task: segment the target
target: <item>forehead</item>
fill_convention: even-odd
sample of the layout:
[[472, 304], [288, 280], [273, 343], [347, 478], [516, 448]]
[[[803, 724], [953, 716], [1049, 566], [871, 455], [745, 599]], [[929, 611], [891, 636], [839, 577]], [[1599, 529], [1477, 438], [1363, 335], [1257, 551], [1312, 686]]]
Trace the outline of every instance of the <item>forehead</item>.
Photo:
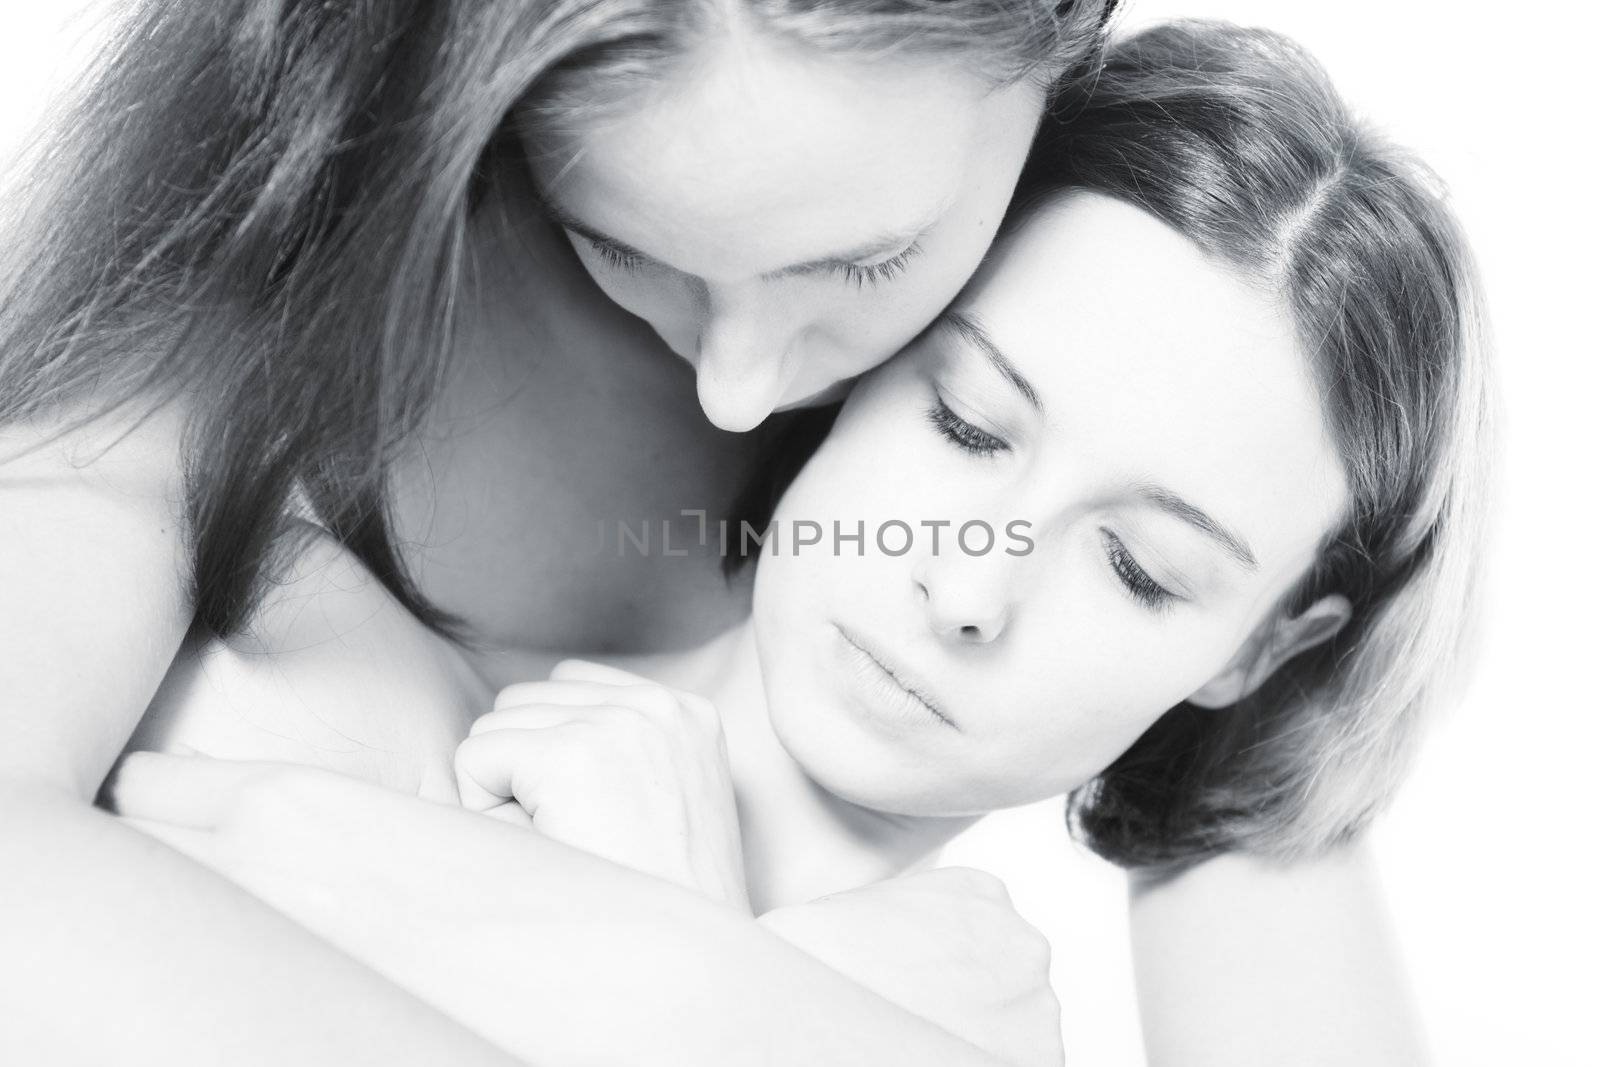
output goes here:
[[1038, 390], [1063, 449], [1111, 475], [1160, 482], [1242, 528], [1250, 539], [1290, 552], [1305, 550], [1333, 525], [1345, 502], [1342, 465], [1325, 428], [1319, 391], [1286, 307], [1273, 291], [1205, 255], [1193, 243], [1137, 208], [1104, 196], [1077, 192], [1041, 209], [998, 249], [958, 304], [980, 318], [994, 339]]
[[711, 48], [620, 114], [599, 121], [562, 147], [571, 164], [539, 167], [548, 194], [580, 221], [682, 270], [704, 276], [765, 271], [827, 255], [882, 233], [913, 229], [934, 220], [974, 184], [1004, 145], [1027, 142], [1038, 116], [1039, 90], [1026, 84], [997, 89], [950, 58], [909, 56], [874, 60], [828, 55], [797, 46], [745, 41]]

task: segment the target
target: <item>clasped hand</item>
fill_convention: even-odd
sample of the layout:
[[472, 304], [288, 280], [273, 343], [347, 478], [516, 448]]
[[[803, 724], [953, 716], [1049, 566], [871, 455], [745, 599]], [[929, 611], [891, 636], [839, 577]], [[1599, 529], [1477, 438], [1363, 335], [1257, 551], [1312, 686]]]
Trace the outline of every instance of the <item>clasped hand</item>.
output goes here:
[[733, 784], [719, 714], [707, 700], [610, 667], [570, 659], [557, 666], [547, 681], [512, 686], [499, 693], [493, 711], [478, 719], [456, 753], [457, 782], [463, 807], [533, 828], [558, 841], [691, 889], [707, 897], [749, 910]]

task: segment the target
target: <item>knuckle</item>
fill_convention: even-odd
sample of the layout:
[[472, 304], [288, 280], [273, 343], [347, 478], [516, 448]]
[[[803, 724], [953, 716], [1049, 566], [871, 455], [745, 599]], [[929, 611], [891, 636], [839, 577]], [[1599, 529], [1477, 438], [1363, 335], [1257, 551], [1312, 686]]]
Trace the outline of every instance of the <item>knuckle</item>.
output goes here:
[[492, 737], [486, 734], [471, 734], [457, 746], [454, 756], [454, 766], [459, 776], [466, 769], [482, 766], [493, 750], [495, 742]]
[[684, 714], [701, 729], [717, 736], [722, 735], [722, 722], [720, 714], [710, 700], [695, 694], [684, 694], [679, 702]]
[[626, 687], [629, 703], [642, 713], [662, 719], [675, 719], [681, 714], [682, 708], [676, 696], [663, 686], [652, 683]]
[[603, 729], [617, 735], [634, 740], [655, 729], [655, 722], [649, 714], [630, 704], [618, 704], [599, 707], [590, 716], [575, 721], [573, 725], [586, 724], [598, 730]]
[[1036, 975], [1049, 976], [1053, 957], [1052, 945], [1046, 936], [1031, 926], [1027, 926], [1027, 934], [1022, 938], [1017, 951], [1018, 960], [1027, 970]]
[[696, 693], [674, 689], [667, 691], [680, 713], [697, 719], [716, 713], [710, 701]]
[[1060, 998], [1051, 985], [1045, 984], [1039, 992], [1039, 1010], [1054, 1023], [1058, 1023], [1062, 1009]]
[[509, 707], [532, 702], [534, 695], [535, 687], [541, 683], [520, 683], [503, 688], [497, 693], [493, 705], [493, 711], [497, 712]]
[[575, 673], [580, 674], [584, 673], [589, 667], [588, 661], [575, 657], [568, 657], [558, 662], [550, 671], [550, 678], [555, 679], [565, 678]]
[[507, 718], [504, 709], [498, 708], [479, 717], [471, 724], [468, 734], [468, 740], [474, 739], [483, 734], [502, 728]]
[[607, 751], [609, 759], [621, 754], [637, 763], [653, 765], [669, 750], [668, 735], [657, 722], [633, 709], [622, 709], [619, 713], [620, 730], [615, 734]]

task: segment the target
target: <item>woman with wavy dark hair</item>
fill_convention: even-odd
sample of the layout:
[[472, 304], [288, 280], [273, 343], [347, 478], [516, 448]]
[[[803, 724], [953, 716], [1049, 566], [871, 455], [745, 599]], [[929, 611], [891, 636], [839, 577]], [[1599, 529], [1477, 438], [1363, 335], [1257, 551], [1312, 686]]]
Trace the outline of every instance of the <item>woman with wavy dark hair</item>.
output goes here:
[[[232, 1062], [473, 1062], [496, 1057], [461, 1030], [223, 882], [109, 820], [89, 803], [188, 639], [249, 641], [262, 597], [301, 562], [306, 536], [331, 536], [414, 617], [482, 659], [543, 647], [660, 650], [703, 639], [744, 612], [711, 553], [620, 564], [592, 544], [596, 519], [675, 519], [683, 509], [721, 510], [791, 418], [768, 414], [822, 401], [915, 336], [970, 276], [998, 225], [1053, 84], [1096, 54], [1108, 2], [1044, 0], [154, 0], [133, 4], [83, 95], [39, 153], [28, 202], [9, 220], [0, 330], [0, 638], [8, 651], [0, 671], [0, 856], [7, 872], [0, 937], [9, 948], [3, 999], [20, 1018], [4, 1040], [70, 1036], [58, 1059], [207, 1061], [225, 1047]], [[854, 1005], [853, 1054], [883, 1063], [892, 1051], [952, 1064], [970, 1053], [812, 966], [786, 990], [741, 978], [747, 1017], [805, 987]], [[96, 1004], [94, 1027], [72, 1024], [84, 1002]], [[147, 1012], [185, 1025], [150, 1027]]]

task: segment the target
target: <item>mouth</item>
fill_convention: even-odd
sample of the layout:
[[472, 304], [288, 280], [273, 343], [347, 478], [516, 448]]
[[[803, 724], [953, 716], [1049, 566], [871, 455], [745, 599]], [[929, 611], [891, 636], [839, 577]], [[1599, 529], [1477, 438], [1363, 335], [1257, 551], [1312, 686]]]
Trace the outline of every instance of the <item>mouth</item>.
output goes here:
[[853, 651], [852, 657], [875, 684], [882, 688], [892, 690], [892, 700], [901, 704], [913, 713], [923, 713], [930, 715], [941, 724], [959, 732], [960, 728], [953, 719], [943, 712], [927, 692], [858, 635], [840, 624], [834, 626], [848, 648]]

